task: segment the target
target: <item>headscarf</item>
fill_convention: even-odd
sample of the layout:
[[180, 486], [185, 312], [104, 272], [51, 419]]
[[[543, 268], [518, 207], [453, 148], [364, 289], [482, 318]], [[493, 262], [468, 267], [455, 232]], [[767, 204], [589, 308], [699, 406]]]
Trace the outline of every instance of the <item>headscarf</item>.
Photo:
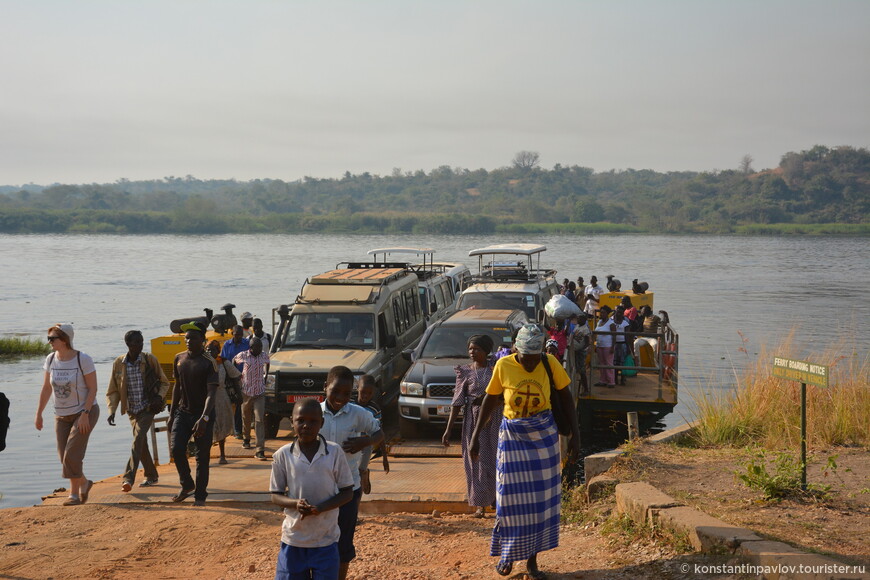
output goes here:
[[491, 353], [494, 347], [494, 341], [489, 335], [483, 334], [472, 335], [468, 340], [468, 347], [472, 344], [476, 345], [480, 348], [488, 355]]
[[515, 347], [517, 351], [522, 354], [539, 354], [542, 352], [546, 338], [546, 335], [540, 326], [533, 324], [527, 324], [520, 329], [515, 340]]

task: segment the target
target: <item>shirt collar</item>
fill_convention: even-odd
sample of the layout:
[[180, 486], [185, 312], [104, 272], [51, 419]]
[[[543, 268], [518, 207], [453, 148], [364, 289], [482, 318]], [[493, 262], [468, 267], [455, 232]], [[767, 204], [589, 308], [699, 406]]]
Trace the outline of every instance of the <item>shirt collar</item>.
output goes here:
[[[321, 454], [328, 455], [328, 449], [327, 442], [325, 438], [322, 434], [318, 433], [318, 437], [320, 445], [314, 457], [316, 457]], [[296, 444], [298, 442], [295, 440], [291, 443], [290, 452], [298, 456], [302, 455], [302, 451], [300, 450]]]
[[337, 416], [348, 412], [348, 408], [351, 403], [350, 401], [343, 406], [339, 411], [335, 412], [329, 407], [328, 403], [324, 398], [323, 407], [324, 412], [328, 412], [334, 416]]
[[142, 358], [142, 353], [140, 352], [136, 359], [132, 361], [130, 360], [130, 356], [129, 351], [125, 356], [125, 362], [129, 364], [134, 364], [139, 362]]

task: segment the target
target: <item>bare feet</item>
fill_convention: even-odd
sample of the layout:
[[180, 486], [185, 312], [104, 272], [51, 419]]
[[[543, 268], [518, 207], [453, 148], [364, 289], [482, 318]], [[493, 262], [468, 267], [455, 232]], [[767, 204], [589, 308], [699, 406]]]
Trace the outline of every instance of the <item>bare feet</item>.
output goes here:
[[533, 580], [546, 580], [547, 577], [546, 574], [540, 571], [537, 566], [537, 554], [536, 554], [529, 558], [526, 565], [527, 567], [527, 573], [529, 577]]

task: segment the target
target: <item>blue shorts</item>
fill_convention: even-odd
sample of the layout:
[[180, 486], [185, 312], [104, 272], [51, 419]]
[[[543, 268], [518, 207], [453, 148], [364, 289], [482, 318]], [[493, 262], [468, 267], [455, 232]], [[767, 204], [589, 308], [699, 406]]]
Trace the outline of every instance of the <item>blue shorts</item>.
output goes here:
[[334, 543], [328, 546], [315, 548], [307, 548], [290, 546], [282, 542], [277, 561], [275, 580], [336, 580], [339, 576], [339, 562], [338, 543]]

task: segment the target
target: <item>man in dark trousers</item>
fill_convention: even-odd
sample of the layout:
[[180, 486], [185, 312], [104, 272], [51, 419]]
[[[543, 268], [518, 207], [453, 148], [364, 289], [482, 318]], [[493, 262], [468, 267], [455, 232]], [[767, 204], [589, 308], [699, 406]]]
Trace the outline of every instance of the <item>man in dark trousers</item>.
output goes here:
[[[176, 355], [173, 366], [175, 381], [169, 419], [172, 454], [180, 480], [181, 490], [172, 498], [174, 502], [180, 502], [193, 494], [196, 506], [205, 505], [209, 475], [209, 460], [213, 431], [212, 417], [216, 390], [219, 382], [216, 362], [204, 348], [205, 340], [205, 329], [194, 321], [180, 327], [184, 331], [187, 350]], [[193, 435], [197, 450], [196, 459], [196, 481], [192, 480], [187, 454], [187, 443]]]

